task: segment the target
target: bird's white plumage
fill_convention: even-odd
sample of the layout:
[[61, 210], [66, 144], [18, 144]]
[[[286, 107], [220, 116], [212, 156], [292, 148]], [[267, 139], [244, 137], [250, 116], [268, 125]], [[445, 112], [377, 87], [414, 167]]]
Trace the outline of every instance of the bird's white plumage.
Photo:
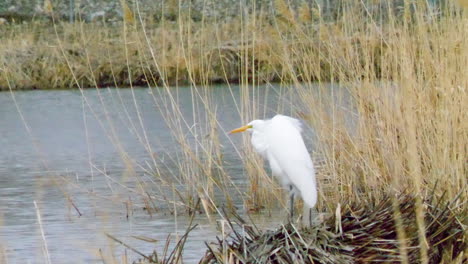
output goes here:
[[294, 192], [300, 194], [305, 203], [311, 208], [314, 207], [317, 201], [317, 193], [314, 167], [311, 159], [301, 135], [302, 130], [300, 121], [290, 117], [282, 115], [277, 115], [269, 120], [255, 120], [249, 123], [250, 129], [247, 129], [252, 132], [251, 142], [256, 151], [269, 161], [273, 175], [279, 179], [283, 186], [287, 187], [291, 186]]

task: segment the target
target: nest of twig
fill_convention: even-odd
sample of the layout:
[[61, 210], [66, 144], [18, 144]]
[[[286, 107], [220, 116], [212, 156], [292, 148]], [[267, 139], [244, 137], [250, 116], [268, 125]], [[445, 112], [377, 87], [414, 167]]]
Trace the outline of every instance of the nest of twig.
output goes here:
[[229, 238], [222, 239], [218, 238], [216, 243], [208, 245], [208, 250], [200, 263], [204, 264], [227, 263], [327, 263], [399, 263], [405, 260], [409, 263], [420, 263], [422, 258], [420, 245], [427, 245], [427, 259], [429, 263], [466, 263], [467, 253], [467, 237], [466, 232], [467, 210], [464, 202], [458, 198], [449, 203], [436, 202], [431, 199], [423, 200], [422, 205], [425, 211], [425, 217], [424, 221], [426, 242], [420, 243], [419, 239], [420, 235], [416, 214], [416, 199], [410, 195], [401, 195], [397, 197], [387, 197], [373, 206], [362, 204], [351, 204], [343, 208], [340, 213], [326, 220], [323, 224], [302, 230], [298, 230], [294, 225], [288, 224], [272, 231], [262, 231], [244, 222], [240, 217], [236, 215], [237, 226], [231, 226], [233, 231]]

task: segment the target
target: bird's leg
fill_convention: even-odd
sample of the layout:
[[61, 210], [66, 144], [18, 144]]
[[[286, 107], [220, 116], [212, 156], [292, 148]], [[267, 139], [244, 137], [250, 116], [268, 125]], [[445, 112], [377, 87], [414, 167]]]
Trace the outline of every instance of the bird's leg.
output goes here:
[[317, 208], [304, 208], [304, 213], [303, 224], [306, 226], [313, 227], [311, 226], [316, 225], [320, 223], [320, 215], [317, 210]]
[[312, 227], [312, 220], [313, 216], [312, 218], [312, 212], [313, 208], [309, 208], [309, 228]]
[[293, 187], [294, 186], [290, 185], [290, 217], [292, 222], [294, 215], [294, 196]]

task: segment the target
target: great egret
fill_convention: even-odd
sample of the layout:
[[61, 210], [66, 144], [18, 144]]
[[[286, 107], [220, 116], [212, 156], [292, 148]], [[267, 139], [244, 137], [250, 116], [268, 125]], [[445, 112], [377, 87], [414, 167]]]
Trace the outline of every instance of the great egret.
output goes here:
[[231, 131], [229, 134], [247, 131], [251, 132], [251, 142], [254, 148], [263, 158], [268, 160], [273, 174], [281, 183], [285, 187], [289, 189], [290, 193], [291, 219], [293, 215], [294, 195], [297, 194], [301, 196], [305, 204], [311, 209], [316, 205], [317, 199], [317, 192], [314, 166], [301, 135], [302, 129], [300, 121], [291, 117], [280, 115], [276, 115], [272, 119], [266, 120], [254, 120], [246, 125]]

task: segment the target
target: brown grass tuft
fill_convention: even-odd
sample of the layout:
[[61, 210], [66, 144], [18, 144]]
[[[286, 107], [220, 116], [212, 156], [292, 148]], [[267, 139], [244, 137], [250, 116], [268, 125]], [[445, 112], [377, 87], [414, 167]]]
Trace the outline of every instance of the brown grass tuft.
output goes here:
[[[205, 256], [200, 263], [346, 263], [398, 263], [403, 260], [400, 255], [401, 245], [398, 235], [397, 225], [392, 207], [393, 200], [397, 201], [401, 215], [404, 220], [402, 228], [408, 236], [406, 241], [407, 260], [411, 263], [420, 263], [418, 235], [415, 212], [416, 206], [416, 198], [411, 195], [399, 195], [395, 197], [388, 196], [373, 206], [367, 202], [347, 204], [340, 213], [327, 219], [323, 224], [299, 231], [294, 225], [288, 224], [277, 229], [269, 231], [261, 231], [252, 226], [247, 224], [240, 218], [236, 219], [238, 227], [234, 225], [231, 236], [227, 239], [219, 239], [216, 243], [209, 245]], [[426, 221], [427, 225], [426, 234], [429, 248], [428, 263], [462, 263], [466, 255], [466, 219], [468, 211], [462, 204], [466, 201], [456, 199], [448, 203], [432, 197], [425, 200], [423, 205], [427, 207]]]

